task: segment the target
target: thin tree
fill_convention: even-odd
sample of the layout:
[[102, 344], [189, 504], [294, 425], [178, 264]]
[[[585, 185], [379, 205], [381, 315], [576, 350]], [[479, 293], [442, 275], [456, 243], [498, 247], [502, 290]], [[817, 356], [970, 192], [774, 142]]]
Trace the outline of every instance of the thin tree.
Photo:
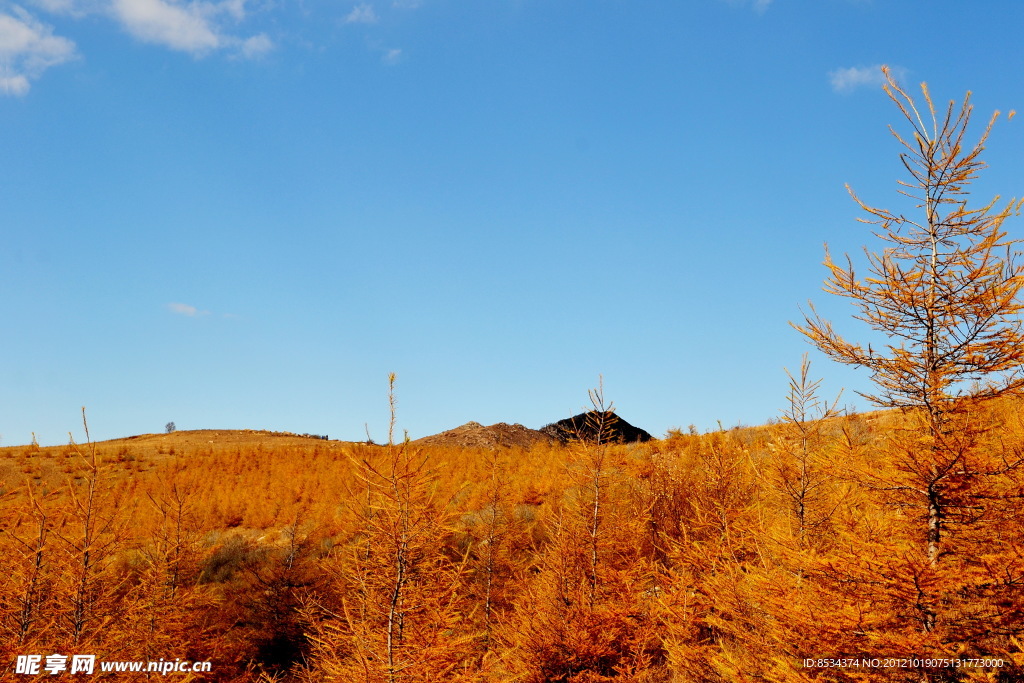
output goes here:
[[809, 536], [817, 538], [830, 519], [836, 506], [828, 504], [829, 490], [835, 483], [825, 464], [826, 437], [824, 433], [829, 421], [837, 417], [839, 395], [831, 403], [817, 398], [821, 380], [810, 379], [810, 361], [804, 353], [798, 377], [786, 370], [789, 380], [788, 405], [782, 412], [781, 424], [775, 428], [771, 446], [772, 455], [767, 473], [768, 485], [781, 493], [789, 508], [796, 526], [798, 548], [802, 550], [808, 548]]
[[69, 514], [53, 531], [64, 544], [70, 559], [67, 572], [69, 607], [66, 626], [70, 642], [79, 645], [88, 638], [102, 635], [99, 628], [104, 619], [112, 618], [119, 610], [115, 596], [120, 587], [109, 581], [103, 581], [102, 574], [114, 557], [116, 548], [124, 542], [124, 531], [118, 524], [118, 501], [106, 499], [110, 488], [102, 470], [96, 447], [89, 433], [85, 408], [82, 407], [82, 421], [86, 438], [87, 452], [83, 452], [71, 437], [70, 446], [81, 459], [86, 469], [86, 474], [80, 491], [72, 482], [68, 482]]
[[[458, 681], [472, 638], [462, 633], [460, 605], [465, 572], [465, 558], [452, 558], [443, 547], [450, 530], [452, 497], [441, 497], [437, 485], [437, 471], [427, 453], [411, 445], [406, 434], [401, 444], [394, 444], [395, 407], [394, 374], [389, 375], [389, 442], [380, 458], [371, 458], [359, 449], [348, 454], [358, 478], [365, 484], [366, 507], [358, 512], [359, 540], [340, 552], [337, 592], [341, 610], [324, 600], [310, 614], [314, 664], [307, 673], [311, 680], [360, 680], [369, 683], [391, 683], [441, 680]], [[315, 612], [329, 617], [321, 620]]]
[[[885, 243], [880, 252], [865, 251], [870, 275], [859, 279], [848, 256], [845, 265], [837, 264], [826, 249], [826, 292], [851, 299], [860, 312], [854, 316], [888, 338], [884, 349], [845, 340], [812, 308], [800, 330], [824, 353], [839, 362], [868, 369], [878, 390], [863, 396], [878, 406], [901, 409], [912, 429], [891, 441], [898, 475], [872, 483], [895, 494], [903, 507], [917, 510], [918, 537], [923, 543], [926, 566], [936, 569], [944, 556], [949, 525], [968, 524], [976, 517], [978, 499], [971, 492], [978, 480], [1019, 464], [986, 456], [978, 446], [983, 429], [976, 410], [982, 401], [1017, 392], [1024, 386], [1024, 332], [1020, 317], [1024, 267], [1018, 264], [1017, 240], [1009, 240], [1002, 226], [1005, 220], [1018, 212], [1022, 202], [1012, 200], [998, 207], [999, 196], [980, 208], [968, 208], [968, 186], [986, 166], [980, 156], [999, 112], [994, 113], [979, 140], [971, 147], [964, 140], [972, 112], [969, 91], [959, 108], [952, 101], [940, 117], [925, 83], [921, 87], [927, 107], [923, 114], [884, 66], [885, 91], [911, 126], [911, 138], [889, 129], [904, 148], [901, 159], [910, 176], [899, 192], [915, 201], [916, 218], [866, 204], [848, 187], [850, 194], [869, 217], [858, 220], [877, 226], [873, 233]], [[924, 631], [935, 628], [935, 610], [926, 598], [921, 609]]]
[[506, 510], [509, 484], [506, 463], [502, 462], [500, 452], [492, 449], [488, 464], [489, 486], [487, 504], [481, 514], [481, 525], [480, 536], [475, 542], [480, 551], [480, 569], [484, 578], [484, 625], [483, 648], [486, 652], [491, 648], [494, 617], [496, 581], [499, 571], [500, 556], [505, 552], [506, 537], [509, 532], [509, 522]]
[[9, 561], [5, 563], [2, 578], [0, 606], [0, 631], [8, 643], [23, 646], [45, 629], [40, 626], [44, 619], [44, 610], [52, 591], [51, 545], [48, 539], [53, 524], [43, 503], [48, 496], [37, 494], [31, 482], [26, 481], [24, 489], [26, 499], [17, 514], [11, 514], [3, 528], [0, 528], [0, 536], [10, 540], [2, 546], [4, 555]]
[[589, 539], [590, 566], [589, 571], [589, 609], [594, 609], [599, 587], [599, 553], [604, 512], [602, 506], [607, 496], [608, 478], [610, 474], [607, 467], [608, 453], [608, 444], [611, 440], [616, 419], [613, 403], [605, 403], [603, 391], [603, 376], [599, 376], [599, 387], [587, 391], [591, 404], [591, 409], [586, 415], [586, 423], [592, 435], [593, 444], [578, 438], [579, 443], [586, 444], [585, 449], [586, 458], [584, 464], [588, 476], [591, 496], [587, 531]]

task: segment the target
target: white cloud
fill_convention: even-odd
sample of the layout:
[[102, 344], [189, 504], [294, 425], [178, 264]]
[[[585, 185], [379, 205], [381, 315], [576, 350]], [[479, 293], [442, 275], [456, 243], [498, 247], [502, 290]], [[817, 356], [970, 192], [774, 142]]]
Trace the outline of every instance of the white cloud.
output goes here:
[[241, 21], [246, 17], [245, 4], [246, 0], [225, 0], [218, 5], [214, 6], [216, 10], [225, 12], [231, 16], [237, 21]]
[[25, 95], [30, 88], [30, 81], [38, 78], [48, 68], [70, 61], [76, 57], [75, 45], [70, 39], [52, 35], [52, 27], [42, 24], [22, 8], [14, 5], [10, 10], [12, 14], [0, 13], [0, 95]]
[[27, 93], [30, 88], [28, 80], [24, 75], [14, 75], [12, 76], [0, 76], [0, 94], [17, 96], [21, 96]]
[[169, 303], [166, 307], [174, 313], [191, 317], [198, 315], [209, 315], [209, 311], [201, 311], [195, 307], [184, 303]]
[[90, 0], [31, 0], [32, 4], [41, 9], [51, 14], [65, 15], [77, 17], [84, 16], [88, 11], [87, 5]]
[[378, 22], [378, 18], [372, 6], [368, 4], [360, 4], [353, 8], [343, 21], [346, 23], [361, 23], [370, 24]]
[[195, 4], [184, 6], [160, 0], [113, 0], [112, 9], [114, 16], [130, 34], [142, 41], [161, 45], [196, 55], [202, 55], [223, 45], [223, 40], [206, 18], [203, 6]]
[[239, 55], [246, 58], [256, 58], [266, 54], [274, 48], [274, 43], [266, 34], [262, 33], [244, 39], [226, 34], [214, 20], [218, 15], [227, 15], [238, 21], [245, 18], [245, 0], [225, 0], [219, 3], [201, 2], [192, 2], [186, 5], [176, 0], [112, 0], [112, 11], [115, 18], [131, 34], [142, 41], [160, 45], [201, 57], [216, 49], [237, 49]]
[[[858, 67], [842, 68], [829, 72], [828, 76], [833, 90], [838, 93], [847, 93], [861, 87], [880, 87], [886, 82], [881, 70], [881, 64], [868, 67]], [[891, 74], [899, 80], [906, 73], [906, 69], [899, 67], [890, 67]]]
[[402, 54], [402, 50], [398, 48], [387, 49], [382, 57], [382, 61], [386, 64], [391, 65], [395, 65], [400, 61]]
[[[219, 49], [242, 58], [253, 59], [261, 57], [276, 47], [268, 34], [262, 33], [248, 37], [233, 36], [223, 24], [242, 22], [246, 17], [248, 0], [28, 0], [36, 7], [48, 13], [79, 18], [91, 15], [104, 15], [114, 20], [129, 34], [143, 42], [159, 45], [200, 57]], [[77, 57], [75, 43], [66, 38], [54, 36], [52, 27], [42, 24], [18, 5], [0, 10], [0, 95], [24, 95], [47, 68], [66, 62]]]
[[273, 50], [275, 46], [272, 40], [265, 34], [262, 33], [244, 40], [241, 44], [240, 49], [240, 54], [244, 57], [250, 59], [258, 58], [268, 53]]

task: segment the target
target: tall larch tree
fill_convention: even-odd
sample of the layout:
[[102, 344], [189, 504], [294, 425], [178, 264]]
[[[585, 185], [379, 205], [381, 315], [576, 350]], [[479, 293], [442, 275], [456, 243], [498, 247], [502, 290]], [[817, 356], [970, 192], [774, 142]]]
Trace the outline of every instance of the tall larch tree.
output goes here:
[[[1022, 202], [995, 199], [979, 208], [968, 208], [969, 186], [986, 166], [980, 157], [999, 112], [994, 113], [979, 140], [971, 146], [965, 139], [972, 112], [969, 92], [959, 107], [953, 102], [938, 112], [925, 83], [921, 88], [926, 107], [923, 112], [884, 66], [885, 91], [911, 127], [909, 136], [889, 128], [904, 149], [900, 157], [909, 175], [899, 191], [915, 203], [912, 215], [870, 206], [849, 190], [884, 246], [878, 251], [865, 250], [869, 274], [859, 278], [849, 257], [837, 264], [826, 251], [826, 292], [850, 299], [859, 311], [854, 317], [888, 338], [880, 345], [849, 342], [813, 310], [798, 327], [816, 347], [836, 361], [869, 370], [878, 391], [863, 396], [880, 407], [901, 409], [906, 427], [890, 433], [886, 449], [893, 465], [885, 471], [863, 472], [863, 482], [897, 507], [905, 525], [908, 552], [901, 557], [903, 579], [891, 591], [903, 601], [901, 618], [915, 623], [930, 645], [942, 650], [954, 642], [990, 652], [995, 638], [1008, 639], [1020, 630], [1020, 600], [1014, 585], [1021, 568], [1011, 549], [1001, 555], [993, 527], [1007, 498], [997, 494], [999, 483], [1011, 481], [1022, 463], [1021, 457], [998, 448], [998, 425], [986, 418], [985, 402], [1024, 389], [1024, 329], [1020, 318], [1024, 268], [1017, 262], [1019, 240], [1008, 239], [1002, 224], [1019, 210]], [[895, 576], [890, 567], [879, 569], [880, 575]]]

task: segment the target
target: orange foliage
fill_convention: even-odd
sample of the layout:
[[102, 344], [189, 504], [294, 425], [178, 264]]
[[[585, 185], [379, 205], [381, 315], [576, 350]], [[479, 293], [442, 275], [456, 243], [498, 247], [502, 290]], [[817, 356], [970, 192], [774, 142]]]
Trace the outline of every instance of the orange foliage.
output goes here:
[[[0, 532], [0, 654], [10, 664], [18, 653], [91, 651], [110, 659], [208, 659], [216, 663], [208, 681], [388, 680], [386, 628], [402, 534], [406, 533], [406, 575], [393, 620], [403, 620], [401, 642], [393, 629], [393, 680], [594, 681], [877, 680], [878, 672], [803, 668], [803, 658], [940, 654], [1019, 656], [1016, 635], [1024, 610], [1020, 472], [989, 478], [984, 514], [948, 537], [954, 553], [932, 568], [920, 553], [915, 518], [865, 476], [897, 477], [900, 461], [892, 451], [892, 435], [914, 426], [905, 415], [878, 413], [703, 434], [682, 434], [641, 445], [570, 446], [498, 451], [315, 442], [304, 446], [260, 437], [248, 444], [182, 444], [173, 456], [152, 452], [120, 463], [117, 444], [97, 444], [96, 530], [92, 613], [75, 647], [71, 626], [74, 569], [81, 564], [82, 508], [90, 471], [80, 454], [69, 456], [69, 480], [60, 488], [40, 479], [4, 490]], [[975, 413], [980, 445], [1006, 453], [1024, 453], [1024, 431], [1018, 403], [1008, 398]], [[938, 599], [946, 617], [928, 634], [921, 630], [918, 586]], [[815, 494], [805, 499], [804, 543], [793, 498], [799, 470]], [[62, 449], [41, 449], [29, 463], [63, 463]], [[19, 463], [22, 449], [7, 449], [0, 464]], [[810, 457], [798, 471], [805, 435]]]

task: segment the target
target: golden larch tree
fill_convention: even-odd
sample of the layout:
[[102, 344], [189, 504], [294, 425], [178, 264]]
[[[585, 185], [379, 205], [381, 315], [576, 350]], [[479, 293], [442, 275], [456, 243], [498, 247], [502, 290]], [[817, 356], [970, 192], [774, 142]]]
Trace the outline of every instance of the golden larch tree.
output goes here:
[[1022, 204], [1013, 200], [998, 206], [999, 196], [980, 208], [968, 208], [969, 185], [986, 166], [980, 157], [999, 111], [995, 112], [976, 144], [964, 141], [972, 112], [969, 91], [959, 108], [951, 101], [943, 113], [937, 110], [925, 83], [921, 87], [927, 107], [923, 113], [884, 66], [885, 90], [912, 128], [910, 138], [890, 129], [904, 149], [900, 157], [911, 178], [900, 182], [902, 194], [912, 199], [918, 213], [913, 217], [866, 204], [850, 191], [884, 246], [879, 252], [865, 249], [869, 275], [859, 279], [848, 256], [845, 265], [836, 263], [826, 251], [826, 292], [851, 299], [860, 312], [854, 316], [888, 338], [882, 349], [846, 340], [813, 310], [797, 328], [833, 360], [870, 370], [877, 392], [863, 395], [877, 406], [902, 409], [907, 427], [892, 432], [887, 449], [892, 458], [891, 472], [863, 472], [864, 481], [898, 507], [911, 525], [907, 542], [920, 548], [920, 561], [913, 561], [913, 594], [907, 600], [922, 632], [932, 633], [942, 618], [948, 620], [943, 629], [968, 634], [976, 626], [1007, 634], [1013, 632], [999, 611], [977, 610], [980, 586], [993, 606], [1001, 602], [993, 594], [1000, 581], [992, 568], [1012, 558], [979, 557], [982, 535], [991, 538], [994, 506], [993, 483], [1021, 466], [1021, 458], [993, 447], [991, 436], [995, 424], [985, 419], [982, 402], [1024, 389], [1024, 341], [1019, 294], [1024, 282], [1024, 266], [1018, 265], [1015, 247], [1021, 241], [1008, 239], [1002, 225]]

